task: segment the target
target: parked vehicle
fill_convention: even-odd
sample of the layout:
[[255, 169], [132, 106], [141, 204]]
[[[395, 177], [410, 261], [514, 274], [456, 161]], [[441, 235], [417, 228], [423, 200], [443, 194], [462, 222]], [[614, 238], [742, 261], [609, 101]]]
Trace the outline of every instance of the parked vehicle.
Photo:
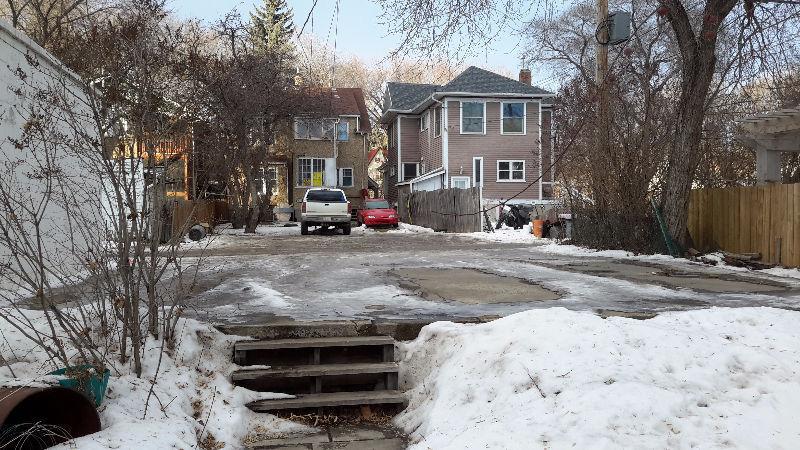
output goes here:
[[374, 198], [365, 200], [364, 207], [358, 211], [356, 220], [358, 225], [364, 224], [369, 227], [373, 226], [390, 225], [396, 228], [399, 224], [397, 211], [389, 205], [388, 201], [380, 198]]
[[345, 194], [341, 189], [318, 188], [312, 188], [305, 193], [301, 207], [301, 234], [306, 236], [309, 232], [309, 227], [322, 227], [326, 229], [332, 227], [341, 229], [345, 235], [351, 234], [351, 224], [350, 203], [347, 199]]

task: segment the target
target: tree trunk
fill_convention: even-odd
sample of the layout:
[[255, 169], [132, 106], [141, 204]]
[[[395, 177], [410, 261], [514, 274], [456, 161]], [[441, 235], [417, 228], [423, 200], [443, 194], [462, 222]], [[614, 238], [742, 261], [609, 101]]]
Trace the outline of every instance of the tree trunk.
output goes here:
[[685, 249], [688, 242], [687, 224], [690, 193], [697, 168], [701, 159], [701, 142], [707, 97], [714, 73], [716, 58], [713, 52], [699, 52], [696, 57], [685, 63], [681, 100], [677, 110], [675, 137], [669, 157], [667, 175], [662, 202], [663, 211], [668, 231], [675, 242]]
[[257, 186], [252, 177], [253, 173], [252, 167], [248, 172], [249, 198], [250, 207], [245, 227], [245, 233], [255, 233], [259, 222], [261, 207], [260, 197]]

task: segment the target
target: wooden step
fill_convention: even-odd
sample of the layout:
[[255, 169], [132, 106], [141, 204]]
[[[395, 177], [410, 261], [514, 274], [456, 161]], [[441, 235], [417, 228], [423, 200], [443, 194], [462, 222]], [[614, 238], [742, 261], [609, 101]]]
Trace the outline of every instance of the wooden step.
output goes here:
[[398, 364], [393, 362], [386, 363], [366, 363], [344, 364], [326, 364], [284, 367], [273, 367], [266, 369], [246, 369], [238, 370], [232, 373], [231, 378], [233, 382], [248, 380], [254, 380], [266, 377], [277, 378], [285, 378], [306, 377], [331, 376], [365, 374], [394, 373], [398, 372], [399, 368]]
[[235, 351], [269, 350], [282, 349], [341, 347], [372, 346], [394, 345], [394, 339], [389, 336], [357, 336], [355, 337], [337, 337], [294, 339], [262, 340], [252, 341], [240, 341], [235, 344]]
[[405, 397], [400, 391], [369, 391], [353, 392], [323, 393], [302, 395], [289, 399], [278, 399], [260, 400], [252, 402], [247, 405], [250, 409], [256, 412], [265, 412], [283, 410], [343, 406], [354, 406], [379, 404], [383, 405], [396, 404], [405, 404]]

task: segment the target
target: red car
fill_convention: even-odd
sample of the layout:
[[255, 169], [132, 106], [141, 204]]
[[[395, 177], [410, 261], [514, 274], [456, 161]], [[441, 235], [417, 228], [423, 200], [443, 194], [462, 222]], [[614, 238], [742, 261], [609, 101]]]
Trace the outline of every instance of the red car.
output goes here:
[[358, 211], [356, 220], [359, 227], [362, 223], [368, 226], [386, 226], [390, 225], [396, 228], [399, 224], [397, 211], [388, 204], [387, 200], [376, 198], [365, 200], [364, 207]]

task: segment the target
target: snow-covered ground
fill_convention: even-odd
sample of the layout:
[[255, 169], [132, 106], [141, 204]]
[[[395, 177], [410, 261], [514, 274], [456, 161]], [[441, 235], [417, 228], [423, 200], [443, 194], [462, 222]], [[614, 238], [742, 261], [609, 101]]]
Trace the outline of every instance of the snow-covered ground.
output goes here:
[[416, 340], [401, 346], [401, 378], [411, 404], [395, 421], [410, 434], [414, 443], [410, 448], [440, 450], [474, 448], [500, 449], [633, 448], [760, 448], [783, 449], [800, 448], [800, 378], [800, 340], [800, 313], [766, 308], [712, 309], [664, 314], [648, 321], [619, 318], [603, 319], [592, 314], [556, 308], [519, 313], [484, 325], [462, 325], [444, 322], [428, 325]]
[[[178, 326], [179, 332], [177, 348], [164, 354], [157, 377], [155, 377], [162, 346], [160, 341], [148, 340], [143, 356], [143, 375], [140, 379], [133, 375], [131, 366], [115, 361], [105, 400], [99, 409], [103, 431], [63, 445], [58, 448], [87, 450], [98, 449], [180, 449], [199, 448], [198, 441], [206, 442], [202, 448], [233, 449], [243, 448], [243, 442], [258, 432], [268, 436], [305, 431], [306, 427], [268, 415], [260, 415], [252, 412], [243, 405], [258, 398], [276, 398], [282, 395], [257, 393], [231, 385], [229, 375], [237, 367], [231, 362], [233, 338], [224, 335], [210, 326], [193, 320], [182, 320]], [[0, 366], [0, 386], [31, 386], [53, 381], [41, 375], [56, 369], [41, 350], [5, 321], [0, 320], [0, 331], [4, 339], [0, 343], [0, 352], [9, 364]], [[45, 330], [47, 325], [36, 311], [26, 311], [32, 323]], [[154, 378], [153, 393], [145, 417], [145, 404]]]

